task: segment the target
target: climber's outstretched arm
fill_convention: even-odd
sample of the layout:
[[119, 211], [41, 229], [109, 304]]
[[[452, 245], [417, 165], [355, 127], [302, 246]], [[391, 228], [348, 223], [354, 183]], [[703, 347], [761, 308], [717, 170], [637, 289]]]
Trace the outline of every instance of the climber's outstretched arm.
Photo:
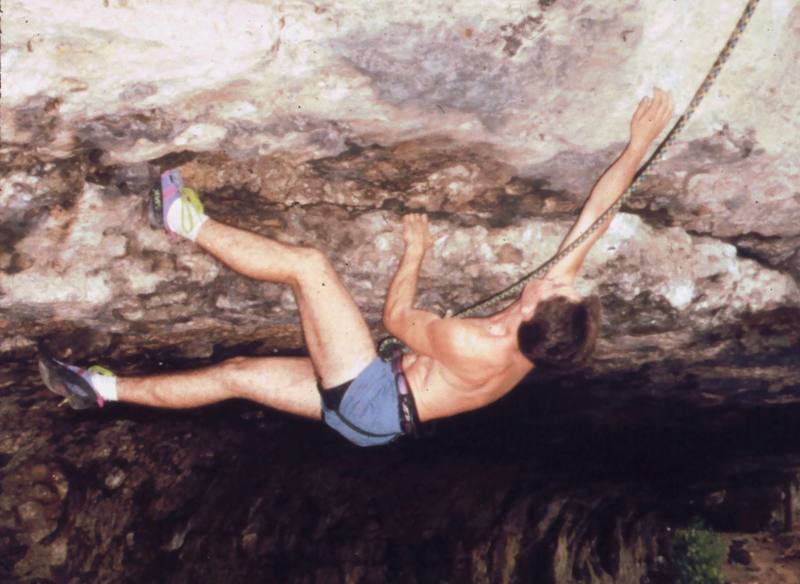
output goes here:
[[[663, 130], [673, 114], [673, 100], [669, 94], [656, 88], [653, 96], [642, 99], [632, 117], [629, 142], [623, 152], [599, 179], [585, 203], [578, 219], [560, 245], [559, 251], [568, 246], [602, 215], [624, 192], [630, 185], [651, 144]], [[548, 271], [548, 278], [571, 283], [580, 269], [588, 252], [607, 230], [610, 223], [610, 219], [586, 240], [582, 245]]]
[[385, 303], [383, 319], [386, 329], [415, 352], [431, 356], [433, 351], [431, 343], [431, 324], [442, 319], [438, 315], [414, 308], [419, 273], [425, 254], [432, 244], [432, 240], [429, 234], [427, 216], [418, 214], [411, 214], [404, 217], [403, 224], [403, 232], [405, 243], [405, 250], [399, 266], [390, 286]]

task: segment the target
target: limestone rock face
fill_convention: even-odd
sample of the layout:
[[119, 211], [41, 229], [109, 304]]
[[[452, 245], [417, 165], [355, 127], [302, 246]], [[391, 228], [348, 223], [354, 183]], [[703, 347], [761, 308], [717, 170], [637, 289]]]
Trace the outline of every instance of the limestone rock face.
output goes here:
[[[171, 241], [146, 225], [146, 198], [161, 170], [179, 166], [214, 218], [261, 234], [326, 250], [379, 339], [384, 295], [402, 250], [400, 218], [409, 211], [427, 211], [437, 240], [423, 267], [418, 304], [433, 311], [457, 310], [510, 284], [554, 253], [596, 179], [623, 148], [633, 107], [655, 85], [672, 91], [681, 112], [727, 39], [746, 2], [697, 2], [546, 0], [453, 3], [321, 0], [317, 2], [104, 0], [82, 1], [7, 0], [3, 5], [0, 172], [0, 482], [0, 559], [0, 578], [112, 580], [136, 561], [167, 567], [179, 582], [198, 575], [174, 570], [178, 559], [200, 558], [217, 544], [197, 533], [218, 527], [234, 545], [217, 556], [221, 574], [227, 562], [252, 562], [241, 574], [302, 580], [302, 570], [279, 565], [282, 552], [299, 563], [314, 549], [275, 534], [281, 497], [305, 508], [303, 532], [329, 554], [313, 572], [319, 581], [386, 582], [386, 564], [407, 580], [529, 581], [537, 569], [551, 581], [638, 582], [651, 548], [616, 548], [620, 532], [649, 534], [654, 527], [612, 494], [589, 494], [585, 504], [598, 512], [595, 524], [570, 523], [568, 495], [543, 494], [540, 502], [514, 487], [514, 471], [485, 487], [500, 503], [478, 514], [454, 510], [455, 523], [439, 523], [434, 514], [419, 522], [432, 545], [450, 546], [442, 564], [415, 547], [365, 548], [378, 532], [391, 541], [408, 541], [409, 514], [391, 505], [397, 469], [426, 448], [392, 451], [386, 464], [339, 446], [323, 455], [339, 438], [268, 412], [268, 429], [233, 429], [238, 423], [263, 424], [258, 409], [223, 408], [200, 414], [144, 413], [125, 408], [81, 417], [58, 409], [37, 381], [34, 363], [37, 343], [78, 362], [106, 361], [124, 375], [200, 365], [238, 354], [292, 353], [303, 349], [296, 308], [288, 289], [244, 279], [185, 241]], [[638, 427], [683, 434], [697, 420], [734, 441], [760, 411], [776, 417], [773, 430], [782, 437], [800, 401], [800, 157], [800, 6], [790, 0], [761, 0], [750, 26], [689, 126], [588, 257], [578, 288], [604, 298], [603, 333], [594, 360], [582, 371], [538, 377], [496, 409], [455, 421], [428, 460], [445, 461], [467, 448], [474, 458], [435, 475], [441, 485], [500, 460], [531, 473], [528, 426], [530, 411], [545, 406], [536, 440], [572, 455], [575, 437], [622, 431], [612, 442], [624, 450]], [[349, 467], [385, 473], [373, 486], [388, 521], [358, 510], [353, 522], [327, 514], [337, 499], [323, 484], [354, 455]], [[226, 493], [256, 461], [222, 462], [259, 439], [271, 471], [256, 473], [238, 508]], [[229, 532], [198, 502], [207, 495], [215, 505], [235, 507]], [[791, 453], [765, 461], [748, 450], [748, 469], [791, 467]], [[221, 445], [208, 436], [193, 441], [197, 424], [220, 427]], [[420, 498], [438, 509], [449, 492], [443, 487]], [[461, 524], [483, 532], [456, 546]], [[309, 480], [322, 489], [301, 500], [295, 492]], [[368, 507], [356, 480], [341, 487]], [[351, 544], [335, 544], [355, 527], [367, 530]], [[464, 509], [480, 508], [480, 496], [462, 493]], [[718, 476], [734, 477], [742, 467], [728, 460]], [[406, 572], [403, 561], [422, 562], [429, 572]], [[86, 547], [81, 532], [103, 542], [103, 550]], [[531, 516], [551, 531], [531, 532]], [[408, 475], [424, 481], [424, 468]], [[351, 553], [346, 568], [336, 557]]]

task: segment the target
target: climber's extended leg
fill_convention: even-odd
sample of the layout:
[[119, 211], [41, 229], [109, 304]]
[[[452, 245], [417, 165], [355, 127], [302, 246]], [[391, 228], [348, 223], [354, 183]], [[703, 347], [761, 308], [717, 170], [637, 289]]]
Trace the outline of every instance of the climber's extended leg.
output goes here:
[[232, 398], [248, 399], [282, 411], [319, 420], [321, 415], [319, 394], [316, 387], [316, 379], [312, 364], [308, 358], [274, 357], [236, 357], [218, 364], [191, 371], [135, 377], [119, 378], [117, 384], [119, 401], [164, 408], [189, 408], [201, 406]]
[[117, 378], [108, 370], [93, 367], [87, 370], [57, 360], [43, 353], [38, 362], [43, 381], [50, 390], [61, 396], [75, 409], [102, 407], [107, 400], [127, 402], [162, 408], [189, 408], [201, 406], [232, 398], [248, 399], [293, 414], [317, 419], [321, 417], [320, 399], [316, 384], [316, 376], [309, 358], [257, 357], [253, 358], [237, 357], [218, 364], [190, 371], [134, 377]]

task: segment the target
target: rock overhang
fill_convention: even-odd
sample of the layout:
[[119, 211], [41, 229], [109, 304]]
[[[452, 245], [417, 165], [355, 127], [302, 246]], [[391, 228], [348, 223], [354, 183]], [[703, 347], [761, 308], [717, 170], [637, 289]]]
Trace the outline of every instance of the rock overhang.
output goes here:
[[[384, 570], [399, 555], [433, 573], [480, 581], [575, 574], [618, 578], [629, 566], [638, 575], [655, 538], [653, 524], [639, 519], [666, 501], [633, 502], [632, 490], [586, 493], [585, 482], [631, 476], [676, 491], [734, 482], [749, 473], [785, 473], [798, 464], [793, 447], [800, 388], [800, 344], [798, 191], [800, 10], [787, 0], [764, 0], [726, 68], [682, 138], [621, 212], [587, 261], [579, 286], [604, 298], [603, 333], [594, 360], [580, 371], [537, 377], [485, 411], [444, 421], [434, 437], [377, 453], [355, 452], [317, 425], [237, 403], [187, 414], [127, 408], [96, 414], [59, 411], [37, 379], [34, 358], [38, 343], [82, 363], [101, 358], [123, 375], [192, 367], [240, 354], [298, 354], [303, 343], [291, 294], [277, 286], [245, 280], [183, 241], [174, 245], [146, 225], [145, 197], [162, 169], [179, 165], [214, 217], [248, 230], [326, 249], [379, 339], [382, 301], [402, 246], [398, 220], [407, 211], [427, 211], [438, 239], [422, 273], [419, 304], [437, 312], [467, 305], [507, 285], [553, 253], [597, 176], [623, 147], [631, 107], [652, 85], [663, 85], [685, 105], [739, 16], [739, 3], [583, 2], [572, 0], [476, 3], [315, 2], [277, 5], [250, 1], [141, 3], [130, 0], [67, 4], [55, 11], [42, 0], [4, 3], [0, 229], [0, 469], [0, 576], [44, 579], [66, 574], [113, 582], [124, 565], [130, 577], [152, 582], [155, 566], [179, 580], [230, 573], [231, 563], [256, 578], [286, 581], [315, 572], [321, 580], [345, 573], [387, 580]], [[352, 539], [377, 518], [392, 549], [375, 548], [373, 533]], [[87, 532], [109, 545], [101, 556], [85, 545]], [[338, 558], [336, 567], [307, 565], [310, 555]], [[582, 493], [552, 492], [555, 485], [580, 484]], [[316, 538], [295, 537], [298, 517]], [[427, 484], [408, 497], [409, 475]], [[621, 524], [637, 543], [615, 539]], [[460, 542], [441, 555], [440, 541]], [[568, 547], [584, 554], [565, 563]], [[422, 518], [418, 505], [435, 510]]]
[[[498, 2], [477, 11], [464, 4], [443, 13], [435, 7], [324, 3], [278, 7], [244, 2], [211, 12], [177, 1], [162, 9], [112, 0], [62, 14], [34, 2], [8, 4], [3, 50], [3, 94], [2, 285], [6, 358], [31, 357], [35, 344], [69, 330], [95, 330], [115, 359], [134, 358], [137, 344], [210, 359], [221, 346], [258, 346], [265, 350], [297, 350], [301, 345], [291, 296], [276, 286], [244, 281], [188, 245], [171, 246], [145, 226], [144, 198], [161, 168], [177, 165], [205, 196], [210, 212], [225, 221], [264, 234], [326, 249], [379, 337], [382, 299], [400, 250], [399, 217], [411, 209], [428, 211], [439, 239], [422, 273], [420, 303], [439, 312], [463, 306], [504, 287], [551, 255], [595, 179], [623, 145], [631, 106], [653, 84], [671, 89], [680, 107], [689, 99], [739, 15], [737, 5], [701, 5], [684, 12], [652, 3], [532, 2], [516, 9]], [[671, 364], [677, 369], [719, 372], [728, 358], [733, 371], [765, 360], [764, 347], [792, 347], [794, 336], [769, 318], [796, 319], [800, 267], [797, 178], [798, 76], [796, 72], [798, 9], [781, 0], [763, 3], [704, 104], [672, 151], [620, 214], [588, 260], [579, 289], [600, 291], [605, 298], [604, 335], [588, 377]], [[781, 348], [775, 383], [793, 393], [795, 376], [778, 373], [794, 366]], [[761, 339], [748, 345], [718, 332], [746, 330]], [[176, 21], [193, 29], [201, 42], [167, 32]], [[746, 379], [774, 374], [753, 366]]]

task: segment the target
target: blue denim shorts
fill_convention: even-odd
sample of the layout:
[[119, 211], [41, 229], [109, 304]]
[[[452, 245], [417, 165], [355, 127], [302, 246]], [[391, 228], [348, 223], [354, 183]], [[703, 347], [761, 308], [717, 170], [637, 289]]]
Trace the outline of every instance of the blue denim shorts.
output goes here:
[[[322, 417], [324, 422], [354, 444], [362, 447], [384, 445], [397, 439], [403, 435], [400, 421], [399, 402], [395, 377], [390, 364], [377, 357], [352, 380], [343, 395], [337, 408], [329, 408], [322, 398]], [[334, 391], [320, 389], [321, 396], [324, 391]]]

